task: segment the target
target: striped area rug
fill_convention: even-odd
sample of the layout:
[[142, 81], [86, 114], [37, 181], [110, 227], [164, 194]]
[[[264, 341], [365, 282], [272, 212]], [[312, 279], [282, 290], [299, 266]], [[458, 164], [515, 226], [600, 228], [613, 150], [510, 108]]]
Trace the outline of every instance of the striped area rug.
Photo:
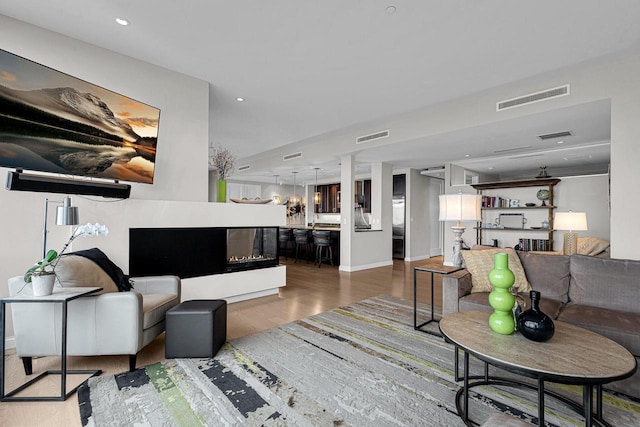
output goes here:
[[[464, 425], [455, 410], [455, 394], [460, 386], [453, 379], [453, 347], [436, 336], [413, 330], [413, 302], [386, 296], [380, 296], [339, 308], [279, 327], [231, 341], [212, 359], [171, 359], [120, 375], [90, 378], [79, 390], [78, 395], [82, 424], [90, 426], [195, 426], [201, 425], [296, 426], [457, 426]], [[536, 424], [537, 398], [533, 392], [513, 388], [477, 387], [471, 393], [470, 413], [472, 419], [481, 423], [494, 412], [505, 412]], [[614, 426], [640, 426], [640, 404], [613, 394], [606, 394], [604, 401], [604, 417]], [[553, 399], [547, 397], [547, 426], [581, 426], [585, 420]], [[551, 384], [552, 388], [580, 402], [581, 388]], [[474, 373], [482, 373], [482, 366], [476, 360], [471, 367]], [[427, 317], [428, 309], [421, 307], [422, 316]]]

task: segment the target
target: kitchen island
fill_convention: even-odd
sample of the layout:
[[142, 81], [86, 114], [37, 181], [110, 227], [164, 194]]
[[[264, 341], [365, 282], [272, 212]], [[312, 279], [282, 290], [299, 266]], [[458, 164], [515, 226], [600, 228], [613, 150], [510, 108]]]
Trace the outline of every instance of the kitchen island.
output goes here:
[[[297, 224], [288, 224], [280, 228], [297, 229], [304, 229], [308, 230], [311, 242], [312, 242], [311, 236], [313, 230], [322, 231], [330, 231], [333, 265], [337, 267], [340, 265], [340, 225], [338, 224], [317, 223], [315, 226], [311, 225]], [[295, 243], [292, 245], [287, 245], [287, 257], [291, 257], [295, 258]], [[314, 261], [315, 257], [315, 246], [311, 243], [311, 261]], [[323, 263], [328, 264], [328, 260]], [[282, 252], [281, 255], [285, 255]]]

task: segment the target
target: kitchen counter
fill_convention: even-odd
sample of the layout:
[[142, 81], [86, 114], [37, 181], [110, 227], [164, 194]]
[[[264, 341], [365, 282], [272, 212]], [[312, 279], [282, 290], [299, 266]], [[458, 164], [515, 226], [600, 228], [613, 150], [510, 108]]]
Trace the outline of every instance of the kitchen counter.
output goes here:
[[326, 226], [328, 225], [320, 226], [306, 226], [302, 224], [290, 224], [288, 225], [283, 226], [280, 228], [301, 229], [313, 230], [326, 231], [340, 231], [340, 227], [339, 225], [335, 226]]

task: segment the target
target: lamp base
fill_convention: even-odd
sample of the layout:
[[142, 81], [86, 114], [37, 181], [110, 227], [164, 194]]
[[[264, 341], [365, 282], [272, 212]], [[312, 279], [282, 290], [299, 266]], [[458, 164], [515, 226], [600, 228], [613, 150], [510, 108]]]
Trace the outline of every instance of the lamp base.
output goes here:
[[465, 227], [457, 226], [451, 227], [455, 237], [454, 239], [453, 256], [453, 265], [457, 267], [463, 267], [463, 259], [461, 251], [462, 247], [462, 235], [466, 229]]
[[564, 255], [573, 255], [577, 253], [577, 248], [578, 234], [575, 232], [564, 232], [564, 240], [563, 251]]

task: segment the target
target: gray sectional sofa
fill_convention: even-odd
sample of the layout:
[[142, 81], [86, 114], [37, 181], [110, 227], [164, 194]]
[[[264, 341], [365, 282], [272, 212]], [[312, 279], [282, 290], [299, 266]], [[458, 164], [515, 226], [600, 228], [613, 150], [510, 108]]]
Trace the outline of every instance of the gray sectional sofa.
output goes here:
[[[541, 292], [542, 297], [540, 307], [542, 311], [554, 319], [576, 325], [603, 335], [621, 344], [633, 354], [640, 365], [640, 261], [606, 259], [580, 255], [571, 256], [538, 254], [518, 252], [526, 276], [533, 289]], [[471, 293], [472, 284], [471, 275], [466, 269], [443, 277], [443, 314], [466, 310], [490, 309], [487, 292], [479, 292]], [[622, 392], [640, 400], [640, 368], [632, 378], [610, 384], [604, 387]], [[528, 295], [525, 302], [530, 306]]]

